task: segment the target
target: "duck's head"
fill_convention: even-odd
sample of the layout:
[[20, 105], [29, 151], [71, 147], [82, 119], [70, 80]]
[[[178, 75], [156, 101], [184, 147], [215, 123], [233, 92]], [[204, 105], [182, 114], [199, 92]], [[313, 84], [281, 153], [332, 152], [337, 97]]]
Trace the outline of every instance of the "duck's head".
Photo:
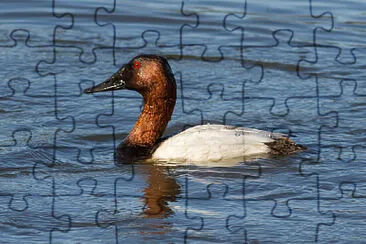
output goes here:
[[130, 60], [128, 63], [123, 65], [118, 71], [105, 81], [95, 86], [85, 89], [83, 93], [91, 93], [125, 89], [138, 91], [146, 99], [150, 97], [167, 97], [175, 99], [176, 89], [176, 83], [171, 69], [167, 61], [164, 57], [153, 55], [139, 55]]

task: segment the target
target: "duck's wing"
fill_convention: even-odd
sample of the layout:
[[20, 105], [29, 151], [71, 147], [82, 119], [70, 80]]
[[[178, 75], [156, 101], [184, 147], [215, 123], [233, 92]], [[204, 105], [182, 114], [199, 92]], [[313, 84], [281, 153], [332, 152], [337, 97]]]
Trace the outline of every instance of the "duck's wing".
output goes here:
[[287, 136], [286, 135], [281, 133], [275, 133], [267, 131], [257, 129], [242, 127], [228, 125], [209, 124], [205, 125], [200, 125], [192, 127], [178, 134], [181, 135], [187, 135], [197, 133], [197, 132], [210, 134], [212, 132], [216, 132], [220, 134], [225, 133], [226, 135], [230, 135], [232, 134], [238, 136], [238, 137], [243, 136], [255, 136], [261, 138], [261, 137], [265, 138], [269, 138], [274, 140], [278, 139], [282, 139]]

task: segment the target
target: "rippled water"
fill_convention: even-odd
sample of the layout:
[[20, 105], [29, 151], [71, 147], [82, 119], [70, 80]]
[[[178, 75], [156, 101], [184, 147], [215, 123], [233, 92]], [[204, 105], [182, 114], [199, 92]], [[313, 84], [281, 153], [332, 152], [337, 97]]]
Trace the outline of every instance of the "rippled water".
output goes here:
[[[366, 64], [365, 34], [366, 8], [361, 1], [118, 1], [24, 1], [2, 1], [0, 37], [0, 130], [0, 235], [2, 243], [182, 243], [190, 242], [273, 243], [296, 243], [319, 242], [359, 243], [366, 242], [365, 229], [366, 192], [365, 165], [365, 140], [366, 90], [364, 68]], [[244, 160], [238, 164], [166, 166], [140, 164], [116, 166], [114, 162], [114, 149], [129, 132], [141, 111], [142, 99], [138, 94], [128, 91], [87, 95], [80, 93], [83, 89], [104, 80], [130, 59], [140, 53], [160, 54], [168, 58], [177, 79], [178, 97], [175, 111], [166, 133], [171, 134], [193, 125], [211, 122], [236, 125], [286, 133], [294, 140], [309, 147], [307, 151], [286, 157]]]

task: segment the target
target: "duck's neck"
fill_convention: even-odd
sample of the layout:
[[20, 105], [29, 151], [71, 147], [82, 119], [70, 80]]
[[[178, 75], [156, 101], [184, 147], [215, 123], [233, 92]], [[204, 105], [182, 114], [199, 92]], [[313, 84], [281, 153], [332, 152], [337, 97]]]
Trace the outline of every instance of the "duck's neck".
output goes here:
[[144, 108], [137, 121], [133, 128], [124, 142], [125, 143], [131, 145], [151, 147], [155, 145], [158, 139], [161, 137], [165, 130], [173, 112], [176, 100], [176, 93], [175, 89], [169, 93], [171, 94], [164, 94], [161, 96], [144, 96]]

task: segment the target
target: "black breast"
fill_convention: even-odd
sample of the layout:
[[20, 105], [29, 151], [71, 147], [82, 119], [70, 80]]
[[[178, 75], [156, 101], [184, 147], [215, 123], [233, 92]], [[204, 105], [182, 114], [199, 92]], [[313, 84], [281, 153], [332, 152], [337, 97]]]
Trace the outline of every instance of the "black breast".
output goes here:
[[153, 153], [160, 144], [164, 141], [170, 137], [171, 136], [167, 136], [165, 137], [159, 138], [156, 143], [152, 146], [148, 145], [138, 145], [132, 144], [127, 141], [125, 141], [119, 145], [116, 151], [117, 161], [117, 163], [121, 164], [125, 164], [132, 163], [150, 158]]
[[150, 146], [144, 145], [135, 145], [124, 143], [123, 143], [118, 146], [116, 153], [117, 157], [117, 162], [120, 163], [132, 163], [149, 158], [155, 148]]

